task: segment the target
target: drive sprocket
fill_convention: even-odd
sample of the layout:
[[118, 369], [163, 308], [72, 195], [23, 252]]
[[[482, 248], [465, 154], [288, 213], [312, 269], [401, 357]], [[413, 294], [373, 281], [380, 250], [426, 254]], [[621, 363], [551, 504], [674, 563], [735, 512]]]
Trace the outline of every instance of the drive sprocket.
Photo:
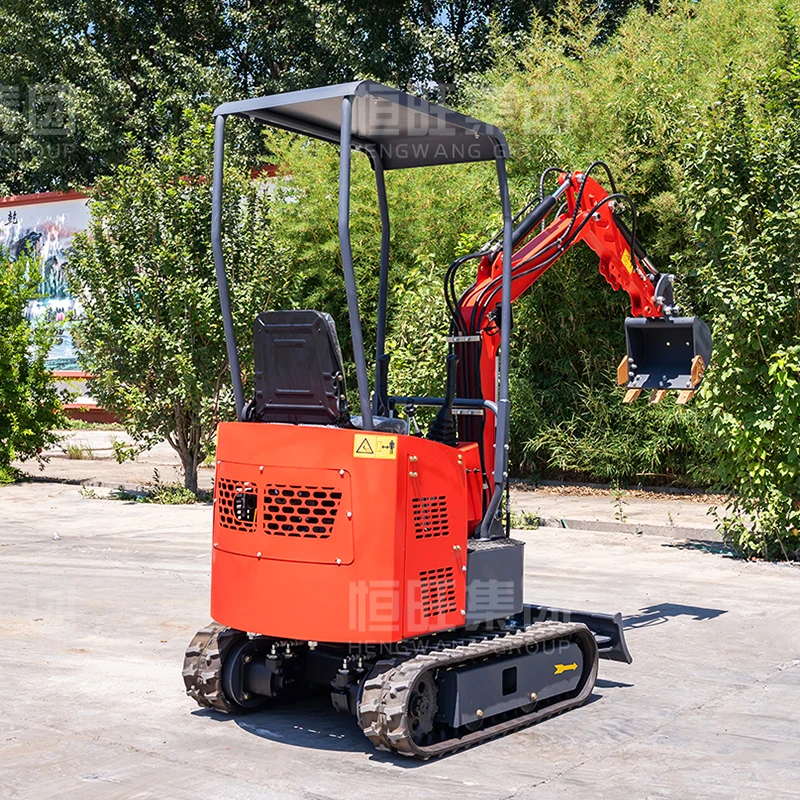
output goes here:
[[224, 713], [232, 714], [247, 711], [223, 692], [222, 672], [226, 656], [234, 646], [248, 635], [244, 632], [215, 623], [211, 624], [197, 632], [187, 648], [182, 672], [187, 694], [191, 697], [202, 707], [211, 708]]

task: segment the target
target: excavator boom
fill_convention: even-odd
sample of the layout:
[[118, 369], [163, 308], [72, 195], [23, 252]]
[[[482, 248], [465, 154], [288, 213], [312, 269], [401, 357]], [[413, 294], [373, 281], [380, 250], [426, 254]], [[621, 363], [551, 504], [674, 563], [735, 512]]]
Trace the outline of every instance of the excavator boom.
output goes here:
[[[680, 309], [673, 300], [673, 275], [659, 273], [635, 239], [635, 224], [631, 231], [620, 218], [623, 207], [633, 207], [628, 197], [612, 191], [611, 195], [589, 173], [595, 165], [584, 173], [560, 173], [558, 190], [544, 199], [515, 227], [513, 238], [511, 301], [521, 298], [572, 246], [582, 241], [599, 256], [598, 270], [614, 291], [623, 290], [630, 296], [631, 316], [625, 321], [627, 353], [617, 368], [618, 382], [627, 388], [625, 402], [634, 401], [644, 389], [652, 389], [651, 402], [659, 402], [671, 389], [680, 391], [678, 403], [686, 403], [698, 387], [711, 354], [711, 338], [707, 326], [697, 317], [679, 317]], [[502, 250], [496, 249], [481, 254], [474, 284], [460, 297], [453, 318], [452, 342], [459, 357], [458, 387], [459, 397], [495, 401], [497, 380], [496, 363], [500, 347], [499, 301], [502, 285]], [[489, 486], [494, 482], [492, 468], [496, 428], [467, 418], [460, 423], [460, 439], [480, 442]], [[563, 195], [563, 205], [549, 225], [543, 223]], [[530, 235], [541, 224], [538, 234]]]

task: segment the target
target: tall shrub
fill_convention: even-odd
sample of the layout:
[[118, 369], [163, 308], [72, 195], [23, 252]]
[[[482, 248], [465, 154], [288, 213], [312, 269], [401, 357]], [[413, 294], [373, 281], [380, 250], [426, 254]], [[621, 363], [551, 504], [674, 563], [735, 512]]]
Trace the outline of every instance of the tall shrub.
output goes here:
[[46, 358], [54, 342], [55, 334], [53, 327], [44, 322], [32, 328], [24, 313], [28, 301], [36, 295], [39, 266], [33, 259], [24, 256], [13, 262], [0, 253], [0, 484], [14, 480], [17, 473], [11, 466], [12, 460], [37, 458], [43, 448], [58, 441], [54, 429], [62, 425], [64, 421], [63, 412], [52, 374], [46, 367]]
[[[99, 403], [119, 416], [127, 430], [142, 447], [166, 439], [181, 458], [186, 489], [197, 490], [197, 468], [210, 450], [218, 421], [233, 414], [226, 352], [209, 234], [211, 217], [210, 162], [212, 131], [209, 108], [200, 115], [189, 115], [185, 134], [165, 139], [152, 160], [137, 150], [130, 161], [99, 182], [92, 194], [90, 227], [86, 235], [78, 236], [68, 269], [72, 289], [80, 296], [85, 312], [75, 327], [75, 340], [82, 365], [94, 374], [92, 389]], [[233, 160], [226, 170], [223, 224], [234, 314], [244, 370], [252, 370], [252, 324], [256, 313], [281, 296], [282, 282], [273, 279], [277, 259], [266, 235], [267, 194], [250, 177], [250, 169]]]
[[800, 55], [797, 27], [786, 6], [779, 5], [777, 11], [781, 39], [777, 64], [764, 76], [731, 73], [724, 81], [705, 130], [698, 136], [689, 164], [689, 181], [685, 189], [685, 205], [693, 211], [698, 279], [715, 319], [715, 367], [702, 401], [710, 411], [721, 481], [737, 491], [722, 527], [728, 539], [743, 555], [783, 559], [800, 558], [800, 305]]

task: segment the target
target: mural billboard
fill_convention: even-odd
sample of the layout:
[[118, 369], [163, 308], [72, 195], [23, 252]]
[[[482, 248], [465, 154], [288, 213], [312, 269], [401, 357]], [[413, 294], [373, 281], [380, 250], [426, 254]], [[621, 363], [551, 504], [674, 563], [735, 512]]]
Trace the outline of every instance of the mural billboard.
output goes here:
[[31, 300], [26, 313], [34, 323], [43, 318], [54, 319], [60, 323], [58, 339], [48, 358], [48, 366], [55, 371], [73, 371], [79, 368], [70, 333], [70, 320], [81, 314], [79, 301], [70, 294], [64, 267], [68, 260], [73, 237], [88, 227], [89, 217], [86, 196], [76, 192], [51, 192], [38, 194], [0, 198], [0, 248], [15, 260], [23, 251], [36, 255], [40, 265], [39, 297]]

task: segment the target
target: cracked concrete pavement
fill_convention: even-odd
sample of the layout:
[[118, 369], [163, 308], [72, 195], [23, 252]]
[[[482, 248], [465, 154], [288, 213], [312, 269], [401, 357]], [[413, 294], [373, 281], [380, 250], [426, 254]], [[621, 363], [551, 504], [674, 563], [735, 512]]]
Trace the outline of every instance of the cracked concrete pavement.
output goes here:
[[564, 607], [623, 613], [634, 664], [602, 662], [597, 687], [588, 705], [529, 729], [435, 762], [417, 763], [373, 751], [351, 718], [335, 713], [322, 698], [237, 719], [198, 709], [184, 694], [180, 673], [184, 649], [196, 629], [208, 622], [210, 506], [167, 507], [81, 497], [76, 486], [39, 483], [0, 487], [0, 601], [2, 605], [0, 666], [6, 699], [0, 708], [0, 797], [30, 800], [229, 797], [237, 800], [299, 798], [370, 800], [377, 797], [490, 799], [514, 798], [787, 798], [800, 796], [800, 573], [798, 567], [742, 562], [676, 537], [543, 528], [516, 534], [526, 540], [526, 600]]

